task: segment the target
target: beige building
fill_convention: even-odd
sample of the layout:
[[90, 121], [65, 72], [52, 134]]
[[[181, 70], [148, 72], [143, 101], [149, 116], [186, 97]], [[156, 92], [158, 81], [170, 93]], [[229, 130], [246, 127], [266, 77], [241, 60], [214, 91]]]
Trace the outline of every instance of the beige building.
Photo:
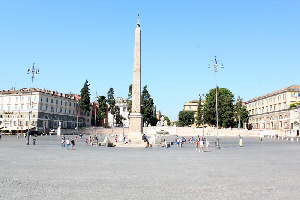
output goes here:
[[299, 114], [297, 108], [290, 108], [290, 104], [294, 103], [299, 102], [300, 98], [299, 95], [300, 85], [293, 85], [288, 87], [257, 97], [245, 102], [245, 104], [249, 113], [249, 126], [255, 129], [260, 129], [279, 130], [296, 132], [299, 136]]
[[189, 102], [184, 104], [184, 106], [183, 110], [186, 111], [193, 111], [195, 114], [196, 117], [198, 106], [199, 100], [191, 100], [193, 101], [189, 101]]
[[89, 127], [91, 124], [91, 116], [90, 112], [84, 112], [79, 108], [78, 101], [80, 96], [73, 94], [64, 94], [53, 91], [34, 88], [31, 91], [28, 87], [23, 89], [17, 90], [12, 89], [0, 91], [0, 130], [12, 133], [23, 133], [30, 129], [48, 133], [52, 129], [56, 129], [61, 123], [61, 128], [66, 128], [73, 129], [77, 127]]
[[[188, 103], [185, 103], [183, 107], [184, 107], [183, 110], [184, 111], [193, 111], [194, 113], [194, 118], [196, 119], [197, 115], [198, 106], [199, 100], [191, 100], [193, 101], [189, 101]], [[205, 100], [200, 100], [202, 101], [202, 105], [206, 104], [205, 103]], [[196, 121], [195, 119], [195, 123], [191, 126], [196, 126]], [[205, 126], [207, 126], [206, 124]]]

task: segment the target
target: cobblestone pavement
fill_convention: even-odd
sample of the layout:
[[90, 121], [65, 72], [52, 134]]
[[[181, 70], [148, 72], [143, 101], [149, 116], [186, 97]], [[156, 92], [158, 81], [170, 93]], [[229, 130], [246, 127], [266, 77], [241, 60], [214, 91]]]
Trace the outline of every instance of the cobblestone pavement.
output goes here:
[[[208, 137], [211, 145], [210, 152], [196, 152], [194, 144], [184, 144], [181, 148], [173, 145], [169, 148], [154, 147], [149, 149], [124, 147], [110, 148], [95, 146], [86, 146], [85, 138], [76, 140], [76, 150], [67, 150], [61, 147], [59, 136], [49, 136], [37, 137], [36, 145], [32, 145], [32, 137], [29, 145], [25, 145], [25, 139], [14, 136], [2, 136], [0, 143], [0, 199], [145, 199], [299, 199], [300, 177], [299, 173], [300, 163], [300, 142], [271, 139], [266, 139], [260, 144], [257, 137], [243, 137], [243, 147], [238, 147], [239, 137], [220, 137], [220, 143], [221, 149], [214, 149], [215, 137]], [[174, 140], [171, 136], [168, 140]]]

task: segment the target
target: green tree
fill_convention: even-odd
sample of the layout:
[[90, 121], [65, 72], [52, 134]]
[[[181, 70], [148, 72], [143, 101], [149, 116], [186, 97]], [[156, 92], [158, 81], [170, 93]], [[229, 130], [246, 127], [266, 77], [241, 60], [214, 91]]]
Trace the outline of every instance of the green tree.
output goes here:
[[116, 102], [114, 96], [114, 89], [112, 88], [110, 88], [107, 94], [107, 98], [108, 110], [113, 116], [113, 125], [114, 127], [114, 122], [116, 110], [115, 106]]
[[248, 112], [245, 105], [243, 105], [243, 102], [242, 97], [241, 99], [239, 95], [238, 97], [235, 104], [234, 109], [234, 114], [235, 114], [234, 116], [236, 121], [238, 125], [238, 128], [243, 127], [243, 124], [247, 122], [248, 122], [249, 119]]
[[119, 126], [123, 124], [123, 119], [125, 119], [120, 113], [120, 108], [117, 106], [115, 106], [115, 115], [116, 125]]
[[192, 125], [194, 122], [194, 112], [192, 111], [180, 111], [178, 115], [178, 120], [177, 125], [182, 127], [185, 126]]
[[166, 121], [168, 126], [172, 125], [171, 124], [170, 120], [168, 116], [164, 116], [164, 120]]
[[199, 93], [199, 100], [197, 108], [196, 124], [198, 127], [202, 124], [204, 124], [204, 118], [203, 120], [204, 114], [204, 105], [202, 101], [201, 95]]
[[[232, 127], [234, 124], [234, 106], [233, 104], [234, 100], [234, 96], [231, 92], [231, 91], [225, 88], [218, 88], [217, 90], [218, 106], [218, 121], [219, 127], [226, 127], [224, 128]], [[210, 90], [208, 94], [206, 96], [206, 100], [204, 108], [204, 121], [209, 124], [212, 125], [216, 125], [216, 90], [215, 88]]]
[[129, 114], [131, 113], [132, 105], [132, 83], [129, 87], [128, 95], [127, 102], [127, 107]]
[[[147, 85], [145, 86], [144, 86], [141, 97], [141, 111], [143, 118], [144, 122], [146, 125], [147, 126], [151, 123], [151, 125], [154, 124], [156, 125], [155, 121], [156, 117], [154, 117], [154, 103], [152, 98], [147, 89]], [[152, 123], [150, 122], [152, 121]]]
[[85, 112], [92, 110], [90, 108], [90, 92], [88, 81], [86, 80], [83, 87], [80, 92], [81, 92], [81, 97], [79, 101], [79, 105], [81, 109]]
[[100, 122], [100, 123], [103, 127], [104, 123], [104, 120], [107, 116], [107, 110], [106, 97], [104, 96], [99, 96], [97, 100], [98, 101], [98, 105], [99, 107], [97, 113], [97, 118]]

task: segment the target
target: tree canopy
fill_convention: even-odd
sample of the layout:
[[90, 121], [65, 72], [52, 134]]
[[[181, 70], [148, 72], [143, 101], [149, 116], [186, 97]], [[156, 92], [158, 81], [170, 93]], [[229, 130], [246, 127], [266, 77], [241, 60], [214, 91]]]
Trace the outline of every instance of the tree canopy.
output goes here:
[[83, 87], [80, 92], [81, 92], [81, 97], [79, 101], [79, 105], [81, 109], [85, 112], [89, 111], [91, 110], [90, 105], [90, 92], [88, 81], [86, 80]]
[[147, 85], [145, 86], [144, 87], [141, 96], [141, 111], [145, 125], [148, 126], [150, 124], [154, 126], [157, 122], [156, 117], [154, 114], [154, 103], [152, 98], [147, 89]]
[[201, 95], [199, 95], [199, 100], [197, 108], [196, 124], [198, 126], [199, 126], [202, 124], [203, 126], [204, 122], [204, 105], [202, 101]]
[[177, 125], [181, 127], [191, 125], [194, 123], [194, 112], [192, 111], [180, 111], [178, 115], [178, 120]]
[[[234, 126], [235, 122], [234, 121], [234, 96], [231, 92], [231, 91], [225, 88], [217, 88], [218, 108], [218, 125], [222, 127], [226, 128]], [[216, 88], [210, 90], [206, 97], [205, 105], [204, 110], [204, 120], [207, 124], [216, 126]]]
[[239, 95], [238, 97], [235, 104], [234, 109], [235, 110], [234, 113], [235, 121], [237, 122], [238, 128], [243, 127], [243, 124], [248, 122], [249, 118], [247, 109], [245, 105], [243, 105], [243, 102], [242, 97], [241, 99]]
[[107, 116], [107, 110], [106, 97], [104, 96], [99, 96], [97, 100], [98, 101], [98, 105], [99, 107], [97, 113], [97, 118], [100, 122], [100, 123], [103, 127], [103, 121]]

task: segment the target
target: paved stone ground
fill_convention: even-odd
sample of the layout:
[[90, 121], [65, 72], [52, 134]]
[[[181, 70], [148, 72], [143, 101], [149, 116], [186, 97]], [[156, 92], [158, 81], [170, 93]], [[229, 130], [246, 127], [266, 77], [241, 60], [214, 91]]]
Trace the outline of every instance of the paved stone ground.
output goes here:
[[121, 147], [115, 148], [98, 147], [85, 145], [85, 138], [79, 139], [76, 144], [76, 150], [67, 150], [60, 146], [60, 136], [37, 137], [37, 144], [32, 146], [32, 137], [29, 145], [25, 145], [25, 139], [12, 136], [2, 136], [0, 143], [0, 199], [145, 199], [299, 199], [300, 177], [299, 173], [300, 163], [300, 142], [285, 141], [273, 139], [266, 139], [260, 144], [257, 137], [243, 137], [244, 147], [238, 147], [239, 137], [220, 137], [221, 150], [213, 148], [215, 137], [208, 137], [211, 144], [211, 152], [196, 152], [193, 144], [186, 144], [181, 148], [173, 145], [169, 148], [161, 148], [155, 147], [150, 149]]

